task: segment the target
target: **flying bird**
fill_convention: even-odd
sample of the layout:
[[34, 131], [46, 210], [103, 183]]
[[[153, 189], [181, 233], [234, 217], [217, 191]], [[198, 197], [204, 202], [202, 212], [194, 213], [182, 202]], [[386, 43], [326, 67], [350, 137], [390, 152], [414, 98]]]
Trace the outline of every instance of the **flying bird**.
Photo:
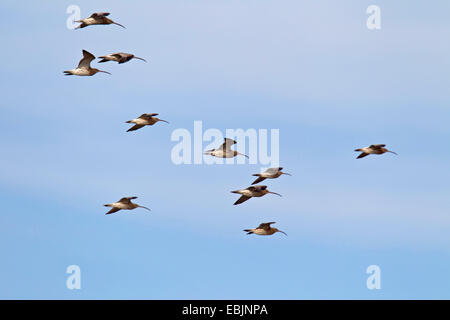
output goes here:
[[223, 143], [219, 148], [215, 149], [208, 150], [203, 153], [206, 155], [210, 155], [219, 158], [232, 158], [238, 155], [240, 155], [244, 156], [248, 158], [248, 156], [244, 154], [239, 153], [238, 151], [232, 150], [231, 149], [232, 145], [237, 143], [234, 139], [225, 138]]
[[258, 174], [253, 174], [253, 176], [257, 176], [258, 178], [251, 184], [253, 185], [263, 181], [266, 179], [274, 179], [279, 177], [283, 174], [291, 176], [289, 173], [282, 172], [283, 168], [281, 167], [277, 167], [279, 168], [270, 168], [265, 171], [265, 172]]
[[274, 194], [275, 194], [281, 197], [281, 195], [277, 193], [267, 190], [267, 186], [263, 185], [258, 185], [254, 186], [251, 186], [245, 189], [236, 190], [230, 192], [243, 195], [233, 204], [236, 205], [240, 204], [246, 201], [252, 197], [261, 197], [269, 193]]
[[101, 63], [109, 61], [114, 61], [119, 63], [120, 64], [125, 63], [129, 61], [134, 58], [135, 59], [137, 59], [147, 62], [145, 59], [141, 58], [129, 53], [112, 53], [114, 54], [109, 54], [104, 56], [100, 56], [99, 59], [103, 59], [98, 62]]
[[147, 125], [153, 125], [157, 122], [161, 121], [164, 122], [169, 123], [168, 121], [157, 118], [158, 113], [147, 113], [143, 114], [137, 118], [132, 120], [126, 121], [126, 123], [134, 123], [135, 125], [127, 130], [127, 132], [137, 130]]
[[114, 24], [122, 27], [125, 28], [124, 26], [111, 20], [112, 19], [106, 18], [111, 14], [107, 12], [101, 12], [97, 13], [93, 13], [90, 17], [74, 21], [82, 24], [78, 25], [75, 29], [78, 29], [86, 27], [92, 25], [105, 25]]
[[109, 74], [112, 74], [108, 72], [100, 70], [95, 68], [91, 68], [90, 63], [91, 61], [95, 59], [95, 56], [93, 55], [89, 52], [85, 50], [82, 50], [83, 56], [78, 65], [77, 68], [70, 70], [64, 71], [65, 76], [66, 75], [88, 76], [91, 76], [97, 74], [95, 73], [101, 72]]
[[280, 232], [286, 235], [286, 236], [288, 235], [284, 232], [276, 228], [271, 227], [271, 224], [277, 223], [275, 222], [268, 222], [266, 223], [262, 223], [256, 228], [252, 229], [248, 229], [242, 230], [248, 233], [246, 234], [248, 235], [252, 234], [263, 235], [272, 235], [277, 232]]
[[131, 200], [136, 199], [138, 198], [134, 196], [132, 197], [125, 197], [121, 199], [117, 202], [103, 205], [106, 207], [112, 207], [112, 209], [105, 214], [111, 214], [116, 212], [120, 210], [132, 210], [138, 208], [143, 208], [147, 210], [151, 211], [150, 209], [131, 202]]
[[354, 150], [357, 152], [361, 152], [361, 154], [356, 158], [359, 159], [367, 156], [370, 154], [375, 154], [380, 155], [388, 152], [392, 153], [396, 155], [398, 154], [385, 148], [386, 145], [384, 144], [374, 144], [376, 145], [371, 145], [368, 147], [366, 147]]

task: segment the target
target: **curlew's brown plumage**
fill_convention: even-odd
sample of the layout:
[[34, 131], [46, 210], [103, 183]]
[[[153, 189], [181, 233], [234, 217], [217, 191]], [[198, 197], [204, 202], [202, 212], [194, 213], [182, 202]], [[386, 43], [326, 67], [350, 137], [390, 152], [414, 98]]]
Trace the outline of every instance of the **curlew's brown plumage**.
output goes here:
[[138, 198], [134, 196], [132, 197], [125, 197], [114, 203], [106, 204], [103, 206], [108, 207], [112, 207], [112, 209], [105, 214], [111, 214], [116, 212], [120, 210], [132, 210], [138, 208], [143, 208], [147, 210], [152, 211], [148, 208], [134, 203], [130, 201]]
[[238, 155], [240, 155], [244, 156], [248, 158], [248, 156], [244, 154], [239, 153], [238, 151], [234, 150], [231, 149], [231, 146], [237, 143], [234, 139], [225, 138], [223, 144], [218, 148], [205, 151], [204, 154], [209, 155], [220, 158], [232, 158]]
[[122, 27], [125, 28], [124, 26], [120, 24], [115, 22], [107, 17], [111, 14], [107, 12], [100, 12], [96, 13], [93, 13], [90, 17], [74, 21], [82, 24], [78, 25], [75, 29], [78, 29], [86, 27], [92, 25], [105, 25], [114, 24]]
[[129, 53], [112, 53], [114, 54], [109, 54], [104, 56], [100, 56], [99, 59], [103, 59], [98, 62], [101, 63], [109, 61], [114, 61], [119, 63], [120, 64], [125, 63], [129, 61], [134, 58], [135, 59], [137, 59], [147, 62], [145, 59], [141, 58]]
[[277, 223], [275, 222], [268, 222], [266, 223], [261, 223], [257, 228], [251, 229], [244, 229], [243, 231], [247, 232], [247, 235], [253, 234], [262, 235], [272, 235], [277, 232], [279, 232], [285, 234], [286, 236], [288, 235], [284, 232], [276, 228], [271, 227], [271, 224]]
[[109, 72], [97, 69], [90, 66], [91, 61], [95, 59], [95, 56], [93, 55], [89, 52], [85, 50], [82, 50], [83, 56], [83, 57], [79, 62], [77, 68], [70, 70], [69, 70], [62, 72], [66, 75], [88, 76], [90, 76], [94, 75], [99, 72], [110, 74]]
[[126, 121], [126, 123], [134, 123], [135, 125], [127, 130], [127, 132], [137, 130], [147, 125], [153, 125], [159, 121], [169, 123], [168, 121], [157, 118], [158, 113], [147, 113], [143, 114], [137, 118], [132, 120]]
[[361, 152], [361, 154], [356, 158], [359, 159], [365, 157], [371, 154], [375, 154], [379, 155], [383, 154], [387, 152], [397, 155], [398, 154], [385, 148], [386, 145], [384, 144], [374, 144], [376, 145], [371, 145], [368, 147], [366, 147], [354, 150], [357, 152]]
[[243, 195], [233, 204], [236, 205], [240, 204], [248, 200], [252, 197], [261, 197], [269, 193], [274, 194], [275, 194], [281, 197], [281, 195], [277, 193], [267, 190], [267, 186], [263, 185], [258, 185], [254, 186], [251, 186], [245, 189], [236, 190], [230, 192]]
[[251, 184], [253, 185], [261, 182], [265, 180], [266, 179], [274, 179], [279, 177], [283, 174], [291, 176], [290, 175], [289, 173], [282, 172], [283, 168], [281, 167], [277, 167], [279, 168], [270, 168], [265, 171], [265, 172], [258, 174], [253, 174], [253, 176], [257, 176], [258, 178]]

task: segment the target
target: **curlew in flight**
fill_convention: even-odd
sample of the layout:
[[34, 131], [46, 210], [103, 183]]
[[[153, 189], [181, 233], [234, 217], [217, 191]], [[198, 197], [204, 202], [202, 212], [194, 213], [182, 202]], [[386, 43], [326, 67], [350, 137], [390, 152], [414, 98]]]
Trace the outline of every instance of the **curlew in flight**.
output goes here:
[[223, 143], [219, 148], [215, 149], [208, 150], [203, 153], [206, 155], [210, 155], [219, 158], [232, 158], [238, 155], [240, 155], [244, 156], [248, 158], [248, 156], [244, 154], [239, 153], [238, 151], [232, 150], [231, 149], [232, 145], [237, 143], [234, 139], [225, 138]]
[[95, 75], [96, 73], [101, 72], [109, 74], [111, 74], [111, 73], [94, 68], [91, 68], [90, 63], [91, 61], [95, 59], [95, 56], [85, 50], [83, 50], [83, 57], [80, 61], [77, 67], [77, 68], [71, 70], [65, 71], [64, 72], [65, 75], [89, 76]]
[[145, 113], [147, 114], [143, 114], [137, 118], [132, 120], [126, 121], [126, 123], [134, 123], [135, 125], [127, 130], [127, 132], [137, 130], [147, 125], [153, 125], [157, 122], [161, 121], [163, 122], [170, 123], [167, 121], [154, 117], [158, 115], [158, 113]]
[[233, 204], [236, 205], [240, 204], [246, 201], [252, 197], [261, 197], [268, 193], [275, 194], [281, 197], [281, 195], [277, 193], [267, 190], [267, 186], [263, 185], [258, 185], [254, 186], [251, 186], [245, 189], [236, 190], [230, 192], [243, 195]]
[[396, 155], [398, 154], [385, 148], [386, 145], [384, 144], [377, 144], [375, 145], [371, 145], [368, 147], [366, 147], [354, 150], [357, 152], [363, 152], [356, 158], [359, 159], [369, 155], [370, 154], [375, 154], [380, 155], [388, 152], [392, 153]]
[[138, 198], [134, 196], [132, 197], [125, 197], [121, 199], [117, 202], [103, 205], [106, 207], [112, 207], [112, 209], [105, 214], [111, 214], [116, 212], [120, 210], [132, 210], [138, 208], [143, 208], [148, 210], [151, 211], [150, 209], [131, 202], [131, 200], [136, 199]]
[[242, 230], [248, 233], [246, 234], [248, 235], [252, 234], [263, 235], [272, 235], [277, 232], [280, 232], [286, 235], [286, 236], [288, 235], [284, 232], [276, 228], [271, 227], [270, 225], [275, 223], [277, 222], [268, 222], [266, 223], [262, 223], [256, 228], [252, 229], [248, 229]]
[[268, 178], [269, 179], [273, 179], [277, 178], [283, 174], [291, 176], [289, 173], [282, 172], [283, 168], [281, 167], [277, 167], [279, 168], [270, 168], [265, 171], [265, 172], [258, 174], [253, 174], [253, 176], [257, 176], [258, 178], [251, 184], [253, 185], [263, 181], [264, 180]]
[[114, 24], [122, 27], [125, 28], [124, 26], [120, 24], [115, 22], [108, 18], [106, 17], [111, 13], [105, 12], [101, 12], [97, 13], [93, 13], [90, 17], [74, 21], [75, 22], [82, 23], [74, 29], [78, 29], [86, 27], [92, 25], [105, 25]]
[[103, 59], [98, 62], [101, 63], [109, 61], [114, 61], [119, 63], [120, 64], [125, 63], [129, 61], [134, 58], [135, 59], [137, 59], [147, 62], [145, 59], [141, 58], [129, 53], [112, 53], [114, 54], [109, 54], [104, 56], [100, 56], [99, 59]]

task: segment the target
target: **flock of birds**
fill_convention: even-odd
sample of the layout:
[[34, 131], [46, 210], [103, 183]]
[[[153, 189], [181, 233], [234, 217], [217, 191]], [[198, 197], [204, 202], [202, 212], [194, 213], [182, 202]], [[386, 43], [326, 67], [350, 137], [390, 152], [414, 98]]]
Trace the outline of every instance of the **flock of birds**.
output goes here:
[[[253, 197], [261, 197], [269, 193], [282, 196], [279, 194], [268, 190], [266, 185], [254, 185], [268, 179], [275, 179], [283, 175], [291, 175], [282, 171], [283, 167], [270, 168], [263, 172], [252, 175], [258, 177], [248, 188], [231, 191], [233, 193], [242, 195], [233, 205], [241, 204]], [[109, 72], [90, 67], [91, 62], [95, 59], [94, 55], [83, 49], [83, 57], [75, 69], [64, 71], [64, 75], [88, 76], [92, 76], [99, 72], [110, 74]], [[223, 144], [217, 148], [205, 151], [204, 154], [213, 156], [219, 158], [233, 158], [239, 155], [244, 156], [248, 158], [248, 156], [231, 149], [231, 146], [237, 143], [233, 139], [225, 138]], [[75, 21], [81, 24], [74, 29], [79, 29], [93, 25], [105, 25], [114, 24], [126, 28], [122, 25], [106, 17], [111, 13], [103, 12], [92, 14], [90, 17]], [[132, 210], [138, 208], [142, 208], [150, 211], [150, 209], [132, 202], [136, 197], [125, 197], [116, 202], [106, 204], [103, 206], [113, 208], [105, 214], [111, 214], [123, 210]], [[135, 124], [127, 132], [140, 129], [147, 125], [151, 126], [158, 122], [163, 122], [168, 123], [167, 121], [157, 118], [158, 113], [145, 113], [135, 119], [125, 122]], [[146, 62], [146, 60], [129, 53], [124, 53], [120, 52], [101, 56], [99, 63], [114, 61], [120, 64], [125, 63], [133, 59], [138, 59]], [[357, 159], [363, 158], [371, 154], [380, 155], [389, 152], [397, 155], [396, 153], [387, 149], [385, 144], [375, 144], [367, 147], [356, 149], [355, 152], [362, 152], [358, 155]], [[286, 233], [276, 228], [270, 226], [276, 222], [266, 222], [253, 229], [247, 229], [243, 230], [248, 234], [265, 235], [272, 235], [278, 232], [288, 235]]]

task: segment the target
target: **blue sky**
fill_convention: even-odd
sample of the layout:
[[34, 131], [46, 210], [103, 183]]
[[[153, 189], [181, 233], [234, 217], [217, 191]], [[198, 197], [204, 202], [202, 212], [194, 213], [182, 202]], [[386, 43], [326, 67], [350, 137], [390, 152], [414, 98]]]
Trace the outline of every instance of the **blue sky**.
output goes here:
[[[37, 1], [21, 2], [6, 0], [0, 4], [2, 51], [0, 118], [0, 200], [3, 208], [0, 217], [0, 298], [63, 299], [410, 299], [450, 298], [450, 188], [449, 105], [450, 43], [448, 39], [450, 2], [437, 0], [430, 4], [406, 1], [255, 1]], [[280, 129], [280, 164], [292, 175], [266, 182], [270, 189], [283, 195], [282, 199], [271, 195], [233, 207], [236, 196], [228, 191], [248, 186], [260, 165], [173, 165], [170, 155], [175, 143], [169, 140], [173, 130], [182, 127], [192, 131], [194, 120], [202, 120], [204, 128]], [[121, 65], [106, 63], [99, 66], [113, 75], [99, 74], [92, 77], [64, 77], [62, 71], [75, 67], [84, 48], [97, 56], [117, 51], [131, 52], [148, 60], [148, 64], [137, 60]], [[128, 27], [100, 26], [76, 30], [66, 29], [68, 5], [79, 5], [82, 17], [98, 11], [110, 11], [112, 19]], [[103, 204], [131, 195], [140, 196], [137, 202], [152, 209], [151, 213], [139, 209], [107, 216]], [[156, 112], [169, 121], [128, 134], [125, 121], [146, 112]], [[290, 236], [248, 237], [242, 230], [266, 221], [273, 221]], [[385, 143], [400, 156], [389, 154], [356, 160], [354, 149], [374, 143]], [[382, 30], [373, 31], [366, 29], [366, 8], [373, 3], [381, 7]], [[381, 290], [367, 290], [365, 269], [372, 263], [381, 267]], [[66, 289], [66, 267], [75, 264], [81, 267], [82, 290]]]

